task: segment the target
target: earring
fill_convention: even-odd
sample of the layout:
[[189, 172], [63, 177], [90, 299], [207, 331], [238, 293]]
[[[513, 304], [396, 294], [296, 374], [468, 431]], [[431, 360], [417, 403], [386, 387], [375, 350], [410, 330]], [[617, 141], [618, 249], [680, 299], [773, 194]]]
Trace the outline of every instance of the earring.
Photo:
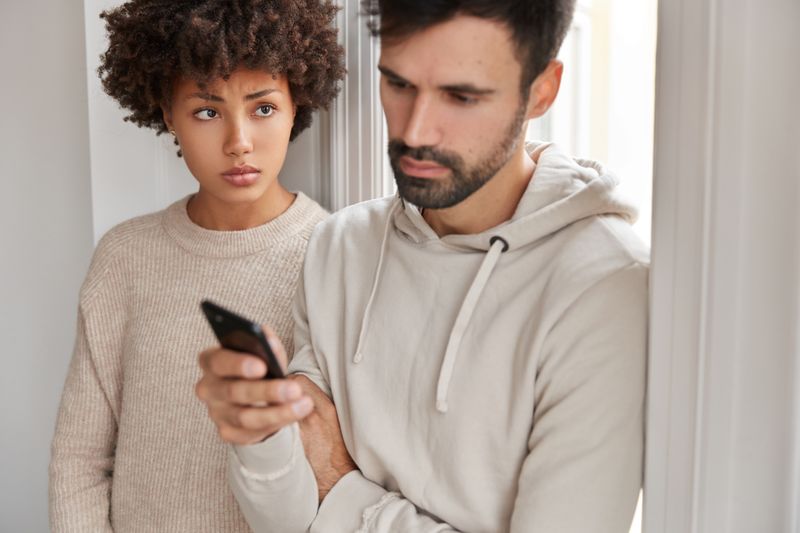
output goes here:
[[169, 133], [174, 137], [176, 137], [176, 133], [175, 130], [169, 130]]

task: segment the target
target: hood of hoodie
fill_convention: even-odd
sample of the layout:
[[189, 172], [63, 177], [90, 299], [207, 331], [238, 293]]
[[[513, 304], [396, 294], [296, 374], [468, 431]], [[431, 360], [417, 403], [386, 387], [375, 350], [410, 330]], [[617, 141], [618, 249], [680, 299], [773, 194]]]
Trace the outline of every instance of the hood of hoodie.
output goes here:
[[572, 223], [590, 216], [603, 215], [618, 215], [633, 225], [638, 216], [638, 210], [617, 190], [618, 180], [599, 163], [590, 160], [574, 159], [553, 143], [527, 143], [526, 150], [536, 164], [532, 178], [511, 219], [482, 233], [465, 235], [450, 235], [440, 238], [423, 218], [419, 208], [408, 202], [398, 200], [401, 205], [394, 210], [391, 222], [398, 231], [411, 241], [418, 243], [434, 240], [440, 240], [453, 248], [468, 251], [489, 251], [493, 237], [501, 237], [511, 250], [527, 245], [558, 231]]
[[423, 218], [419, 208], [398, 198], [392, 205], [383, 233], [379, 258], [369, 297], [365, 309], [353, 362], [359, 364], [364, 356], [362, 351], [372, 316], [372, 307], [380, 287], [387, 253], [390, 231], [397, 231], [402, 237], [419, 244], [429, 241], [440, 241], [456, 253], [485, 253], [484, 258], [463, 298], [448, 338], [436, 388], [436, 409], [443, 413], [448, 411], [447, 394], [462, 342], [480, 298], [503, 254], [531, 245], [577, 221], [597, 215], [616, 215], [633, 224], [637, 217], [637, 210], [617, 191], [618, 180], [598, 163], [572, 158], [553, 143], [528, 143], [525, 148], [535, 163], [532, 178], [511, 219], [497, 226], [477, 234], [438, 236]]

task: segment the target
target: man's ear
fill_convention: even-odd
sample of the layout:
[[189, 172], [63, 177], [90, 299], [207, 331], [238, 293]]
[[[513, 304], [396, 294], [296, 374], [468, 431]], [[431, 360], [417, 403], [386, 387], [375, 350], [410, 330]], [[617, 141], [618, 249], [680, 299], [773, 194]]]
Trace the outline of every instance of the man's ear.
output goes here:
[[531, 119], [538, 118], [545, 114], [554, 102], [559, 92], [563, 71], [563, 63], [558, 60], [551, 60], [543, 72], [535, 79], [530, 88], [527, 113], [527, 119]]

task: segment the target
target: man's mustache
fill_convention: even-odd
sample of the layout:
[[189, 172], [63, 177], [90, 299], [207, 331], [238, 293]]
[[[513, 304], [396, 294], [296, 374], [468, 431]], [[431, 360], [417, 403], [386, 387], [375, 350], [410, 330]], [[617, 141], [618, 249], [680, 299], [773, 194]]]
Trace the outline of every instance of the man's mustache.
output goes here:
[[395, 162], [401, 157], [406, 156], [421, 161], [432, 161], [440, 165], [453, 169], [458, 168], [461, 163], [461, 158], [457, 155], [434, 149], [435, 148], [429, 146], [415, 147], [410, 147], [403, 142], [398, 140], [389, 140], [388, 153], [391, 161]]

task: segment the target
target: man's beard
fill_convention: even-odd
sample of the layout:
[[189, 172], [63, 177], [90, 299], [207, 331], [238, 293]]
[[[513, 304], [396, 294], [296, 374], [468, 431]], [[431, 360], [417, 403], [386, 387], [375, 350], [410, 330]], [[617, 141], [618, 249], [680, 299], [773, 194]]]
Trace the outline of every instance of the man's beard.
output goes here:
[[[518, 109], [511, 124], [504, 137], [489, 151], [489, 155], [471, 167], [467, 167], [462, 157], [455, 152], [437, 149], [427, 146], [412, 148], [408, 146], [401, 140], [395, 139], [389, 141], [388, 154], [400, 197], [419, 207], [433, 209], [441, 209], [451, 207], [463, 201], [487, 183], [509, 160], [516, 149], [525, 115], [526, 103]], [[452, 175], [444, 179], [417, 178], [406, 174], [400, 169], [399, 160], [403, 155], [421, 161], [432, 161], [451, 170]]]

